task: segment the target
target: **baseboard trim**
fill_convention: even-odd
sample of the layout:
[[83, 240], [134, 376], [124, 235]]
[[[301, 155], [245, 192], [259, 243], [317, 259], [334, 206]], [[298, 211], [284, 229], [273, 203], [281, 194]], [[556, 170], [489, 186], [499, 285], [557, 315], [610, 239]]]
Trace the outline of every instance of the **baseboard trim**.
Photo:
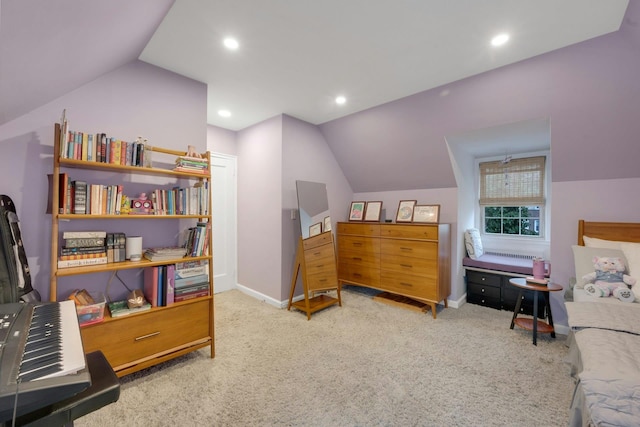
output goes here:
[[[278, 308], [287, 308], [289, 300], [280, 301], [242, 285], [238, 284], [236, 286], [238, 290], [256, 299]], [[293, 298], [293, 303], [303, 299], [305, 295], [300, 295]]]

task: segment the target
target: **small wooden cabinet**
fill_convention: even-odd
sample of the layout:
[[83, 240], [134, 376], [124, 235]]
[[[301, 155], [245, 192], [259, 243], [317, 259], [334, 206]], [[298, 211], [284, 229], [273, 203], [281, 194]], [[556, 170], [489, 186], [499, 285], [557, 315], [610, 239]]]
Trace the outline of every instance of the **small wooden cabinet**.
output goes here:
[[403, 224], [353, 223], [338, 223], [337, 237], [338, 241], [338, 278], [340, 282], [373, 288], [414, 299], [426, 303], [431, 307], [433, 317], [436, 318], [436, 305], [442, 300], [447, 307], [447, 299], [450, 293], [450, 224]]
[[[517, 304], [520, 290], [509, 283], [509, 279], [525, 276], [499, 272], [491, 272], [484, 270], [475, 270], [470, 268], [466, 268], [467, 296], [467, 302], [493, 308], [500, 310], [514, 311]], [[534, 296], [533, 292], [524, 290], [523, 293], [519, 313], [529, 315], [533, 315], [533, 300]], [[545, 318], [545, 299], [539, 294], [538, 317]]]

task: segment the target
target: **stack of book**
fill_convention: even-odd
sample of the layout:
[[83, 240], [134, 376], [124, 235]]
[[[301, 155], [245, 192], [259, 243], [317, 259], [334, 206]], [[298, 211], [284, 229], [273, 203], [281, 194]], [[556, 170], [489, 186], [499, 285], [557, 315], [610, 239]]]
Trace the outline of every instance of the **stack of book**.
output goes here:
[[207, 260], [197, 260], [178, 263], [175, 266], [174, 293], [174, 301], [178, 302], [190, 299], [209, 295], [209, 266]]
[[160, 247], [156, 248], [149, 248], [144, 252], [144, 257], [152, 261], [167, 261], [182, 258], [187, 254], [186, 248], [182, 247]]
[[176, 159], [176, 166], [173, 170], [177, 171], [206, 174], [208, 171], [208, 163], [207, 159], [200, 158], [187, 156], [181, 156]]
[[60, 251], [58, 259], [58, 268], [74, 267], [81, 266], [103, 264], [107, 264], [107, 250], [105, 244], [105, 240], [107, 233], [104, 231], [65, 231], [63, 235], [64, 244]]

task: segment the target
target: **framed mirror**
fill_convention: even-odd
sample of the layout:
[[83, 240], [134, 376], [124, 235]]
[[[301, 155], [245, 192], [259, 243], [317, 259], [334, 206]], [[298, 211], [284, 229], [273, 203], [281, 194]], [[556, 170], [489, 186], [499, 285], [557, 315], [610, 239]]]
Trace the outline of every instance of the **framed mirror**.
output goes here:
[[302, 239], [306, 239], [313, 236], [330, 230], [330, 223], [331, 224], [327, 193], [326, 184], [306, 181], [296, 181], [296, 186]]

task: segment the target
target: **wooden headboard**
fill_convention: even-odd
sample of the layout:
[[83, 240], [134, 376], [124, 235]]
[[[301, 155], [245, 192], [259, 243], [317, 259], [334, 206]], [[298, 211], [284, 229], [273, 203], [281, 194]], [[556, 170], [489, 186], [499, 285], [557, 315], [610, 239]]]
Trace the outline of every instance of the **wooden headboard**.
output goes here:
[[578, 245], [584, 246], [583, 236], [585, 236], [607, 240], [633, 242], [640, 242], [640, 223], [600, 222], [590, 222], [583, 220], [579, 220], [578, 227]]

